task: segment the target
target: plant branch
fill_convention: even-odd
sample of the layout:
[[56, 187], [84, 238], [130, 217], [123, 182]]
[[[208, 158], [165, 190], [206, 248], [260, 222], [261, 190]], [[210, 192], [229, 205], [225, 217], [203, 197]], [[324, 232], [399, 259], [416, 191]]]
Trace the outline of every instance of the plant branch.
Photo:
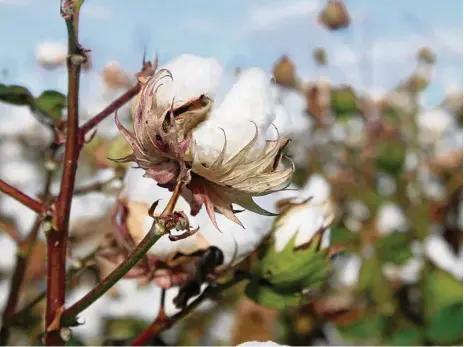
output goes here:
[[10, 284], [10, 290], [8, 298], [2, 317], [2, 326], [0, 330], [0, 345], [8, 345], [10, 322], [10, 318], [15, 312], [20, 292], [30, 255], [35, 243], [42, 220], [41, 217], [37, 217], [31, 231], [24, 241], [22, 241], [17, 252], [15, 269]]
[[61, 6], [60, 11], [65, 20], [68, 34], [68, 55], [67, 62], [68, 78], [66, 138], [63, 171], [59, 195], [56, 208], [55, 224], [47, 236], [47, 298], [45, 340], [46, 345], [63, 345], [63, 341], [59, 333], [59, 329], [52, 327], [53, 322], [59, 321], [59, 313], [64, 309], [66, 286], [66, 260], [70, 213], [80, 148], [79, 137], [79, 84], [81, 64], [85, 62], [85, 54], [78, 41], [78, 33], [79, 11], [84, 0], [66, 1]]
[[61, 323], [64, 325], [71, 325], [76, 323], [75, 319], [79, 313], [83, 311], [102, 296], [120, 280], [124, 276], [145, 256], [148, 251], [156, 242], [160, 238], [169, 231], [163, 222], [162, 217], [172, 212], [177, 201], [183, 184], [182, 182], [178, 182], [174, 191], [167, 205], [160, 218], [161, 223], [159, 223], [156, 217], [153, 225], [142, 240], [131, 252], [126, 259], [101, 282], [81, 299], [72, 306], [64, 311], [61, 317]]
[[37, 213], [42, 214], [46, 212], [45, 206], [41, 202], [34, 199], [0, 179], [0, 191], [8, 195], [24, 205], [29, 208], [33, 211]]
[[157, 228], [152, 228], [138, 245], [132, 251], [124, 261], [94, 288], [76, 303], [64, 311], [61, 317], [61, 323], [65, 326], [76, 324], [75, 319], [79, 313], [83, 311], [102, 296], [119, 281], [122, 277], [128, 273], [130, 269], [136, 265], [145, 255], [148, 251], [163, 234], [164, 236], [164, 232], [159, 232]]
[[138, 84], [126, 91], [126, 92], [116, 99], [102, 111], [86, 122], [80, 127], [80, 131], [82, 138], [87, 134], [94, 128], [102, 121], [117, 110], [128, 102], [139, 92], [141, 87], [140, 83], [136, 83]]
[[206, 299], [214, 297], [246, 279], [249, 279], [249, 273], [237, 272], [232, 280], [223, 284], [211, 285], [205, 289], [201, 295], [197, 298], [188, 306], [181, 311], [171, 317], [166, 317], [164, 310], [160, 310], [158, 317], [143, 331], [131, 342], [131, 346], [143, 346], [149, 344], [154, 339], [163, 331], [173, 326], [178, 321], [188, 315]]
[[[16, 309], [28, 262], [29, 262], [31, 253], [35, 244], [42, 221], [43, 221], [42, 216], [37, 216], [31, 230], [25, 239], [18, 242], [19, 246], [16, 257], [16, 265], [11, 282], [9, 296], [2, 317], [2, 326], [0, 330], [0, 345], [8, 345], [9, 329], [11, 325], [11, 318], [14, 314]], [[51, 183], [53, 176], [53, 170], [47, 170], [47, 172], [42, 195], [45, 201], [49, 200]]]

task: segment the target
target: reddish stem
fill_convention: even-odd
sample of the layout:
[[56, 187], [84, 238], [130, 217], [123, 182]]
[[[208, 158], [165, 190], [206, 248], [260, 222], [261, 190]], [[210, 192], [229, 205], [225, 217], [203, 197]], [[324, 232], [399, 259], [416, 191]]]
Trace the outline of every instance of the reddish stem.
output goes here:
[[94, 128], [102, 121], [107, 117], [116, 111], [134, 97], [139, 92], [141, 87], [139, 83], [128, 90], [123, 94], [115, 100], [103, 110], [99, 113], [93, 117], [81, 126], [80, 130], [82, 138], [85, 135]]
[[18, 201], [35, 212], [40, 214], [45, 213], [46, 209], [44, 205], [39, 201], [36, 200], [25, 194], [19, 190], [8, 184], [4, 181], [0, 179], [0, 191], [1, 191]]
[[78, 42], [78, 27], [79, 11], [81, 3], [64, 3], [71, 7], [72, 17], [65, 17], [68, 33], [68, 57], [67, 61], [68, 79], [67, 108], [67, 127], [64, 160], [60, 191], [57, 202], [54, 228], [50, 230], [47, 236], [47, 301], [45, 321], [45, 345], [60, 345], [64, 344], [59, 332], [60, 312], [64, 310], [66, 287], [66, 259], [70, 212], [80, 149], [79, 134], [79, 115], [78, 110], [79, 82], [81, 65], [85, 60], [82, 49]]

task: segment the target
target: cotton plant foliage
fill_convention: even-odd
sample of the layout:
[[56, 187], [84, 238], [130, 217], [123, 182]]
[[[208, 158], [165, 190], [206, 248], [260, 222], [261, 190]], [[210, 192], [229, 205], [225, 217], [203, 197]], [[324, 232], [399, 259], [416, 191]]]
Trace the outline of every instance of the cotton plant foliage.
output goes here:
[[126, 129], [116, 117], [116, 125], [134, 152], [118, 162], [134, 162], [145, 171], [145, 176], [171, 191], [178, 182], [185, 184], [182, 194], [190, 204], [192, 215], [197, 215], [203, 204], [213, 224], [218, 228], [215, 211], [241, 226], [232, 204], [236, 204], [248, 210], [264, 215], [273, 215], [254, 202], [253, 197], [266, 195], [283, 189], [289, 184], [294, 170], [293, 162], [289, 159], [284, 165], [282, 152], [289, 140], [281, 137], [275, 128], [273, 138], [267, 138], [275, 117], [275, 105], [271, 88], [271, 78], [260, 69], [251, 69], [242, 73], [222, 102], [217, 104], [213, 98], [222, 69], [215, 60], [184, 55], [147, 77], [139, 77], [142, 87], [133, 106], [133, 133]]

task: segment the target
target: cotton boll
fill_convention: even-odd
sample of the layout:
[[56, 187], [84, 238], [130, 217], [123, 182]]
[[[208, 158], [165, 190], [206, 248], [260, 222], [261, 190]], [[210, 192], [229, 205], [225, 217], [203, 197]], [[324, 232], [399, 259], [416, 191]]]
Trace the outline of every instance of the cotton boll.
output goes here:
[[433, 233], [426, 238], [425, 245], [425, 251], [428, 258], [437, 266], [450, 273], [458, 279], [462, 279], [463, 275], [463, 267], [462, 250], [459, 255], [460, 256], [455, 256], [450, 246], [444, 239], [442, 236], [436, 233]]
[[238, 80], [226, 95], [223, 101], [220, 105], [215, 105], [209, 119], [202, 124], [199, 128], [194, 131], [194, 137], [205, 160], [213, 161], [223, 148], [224, 140], [224, 134], [221, 129], [223, 129], [227, 138], [227, 158], [239, 152], [253, 137], [257, 126], [259, 134], [259, 144], [255, 146], [255, 151], [259, 152], [264, 144], [265, 137], [269, 128], [275, 119], [275, 106], [272, 94], [270, 80], [270, 76], [260, 69], [253, 68], [242, 72]]
[[31, 163], [23, 160], [19, 160], [14, 160], [2, 162], [2, 164], [0, 167], [0, 177], [13, 186], [21, 190], [27, 189], [31, 190], [33, 186], [39, 187], [38, 173], [36, 167]]
[[169, 70], [172, 75], [172, 80], [169, 78], [164, 78], [161, 82], [162, 86], [157, 91], [156, 96], [159, 103], [163, 104], [170, 105], [173, 100], [185, 102], [193, 98], [197, 98], [201, 95], [204, 94], [213, 99], [223, 73], [222, 67], [215, 59], [209, 58], [204, 58], [188, 54], [184, 54], [173, 60], [161, 68]]
[[91, 192], [84, 195], [74, 197], [71, 212], [71, 223], [72, 223], [81, 219], [88, 219], [95, 218], [101, 216], [107, 212], [110, 207], [114, 204], [115, 199], [116, 198], [100, 192]]
[[378, 231], [382, 234], [388, 234], [397, 231], [403, 232], [408, 230], [408, 222], [404, 213], [402, 209], [398, 205], [391, 203], [385, 203], [378, 209], [378, 214], [376, 219], [376, 223]]
[[423, 266], [423, 260], [418, 257], [411, 257], [406, 263], [401, 265], [389, 264], [385, 264], [381, 267], [386, 277], [391, 280], [400, 280], [405, 283], [410, 284], [416, 283], [419, 281], [421, 273]]
[[313, 174], [308, 180], [304, 186], [301, 191], [301, 195], [305, 196], [309, 196], [313, 197], [312, 201], [315, 203], [320, 203], [325, 201], [330, 198], [331, 190], [331, 186], [323, 176], [318, 174]]
[[418, 115], [418, 125], [420, 129], [421, 140], [425, 143], [433, 143], [437, 140], [444, 135], [445, 132], [454, 127], [454, 119], [452, 115], [448, 112], [440, 108], [436, 108], [431, 110], [426, 110]]
[[53, 69], [62, 66], [64, 66], [68, 52], [66, 44], [61, 42], [56, 42], [46, 41], [40, 43], [36, 46], [35, 55], [36, 59], [40, 65], [48, 69]]
[[351, 287], [355, 286], [357, 284], [362, 263], [362, 257], [354, 255], [349, 255], [335, 260], [335, 266], [336, 272], [335, 276], [337, 280], [337, 282], [344, 286]]

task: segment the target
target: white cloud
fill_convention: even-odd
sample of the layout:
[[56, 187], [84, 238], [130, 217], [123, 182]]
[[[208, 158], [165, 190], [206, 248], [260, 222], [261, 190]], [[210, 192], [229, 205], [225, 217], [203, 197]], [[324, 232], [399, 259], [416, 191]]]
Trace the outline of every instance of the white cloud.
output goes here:
[[268, 5], [255, 8], [251, 11], [250, 18], [251, 25], [255, 29], [266, 29], [274, 26], [283, 21], [287, 21], [299, 17], [305, 16], [315, 11], [318, 7], [318, 0], [314, 0], [312, 1], [302, 1], [290, 2], [288, 1], [273, 5]]

